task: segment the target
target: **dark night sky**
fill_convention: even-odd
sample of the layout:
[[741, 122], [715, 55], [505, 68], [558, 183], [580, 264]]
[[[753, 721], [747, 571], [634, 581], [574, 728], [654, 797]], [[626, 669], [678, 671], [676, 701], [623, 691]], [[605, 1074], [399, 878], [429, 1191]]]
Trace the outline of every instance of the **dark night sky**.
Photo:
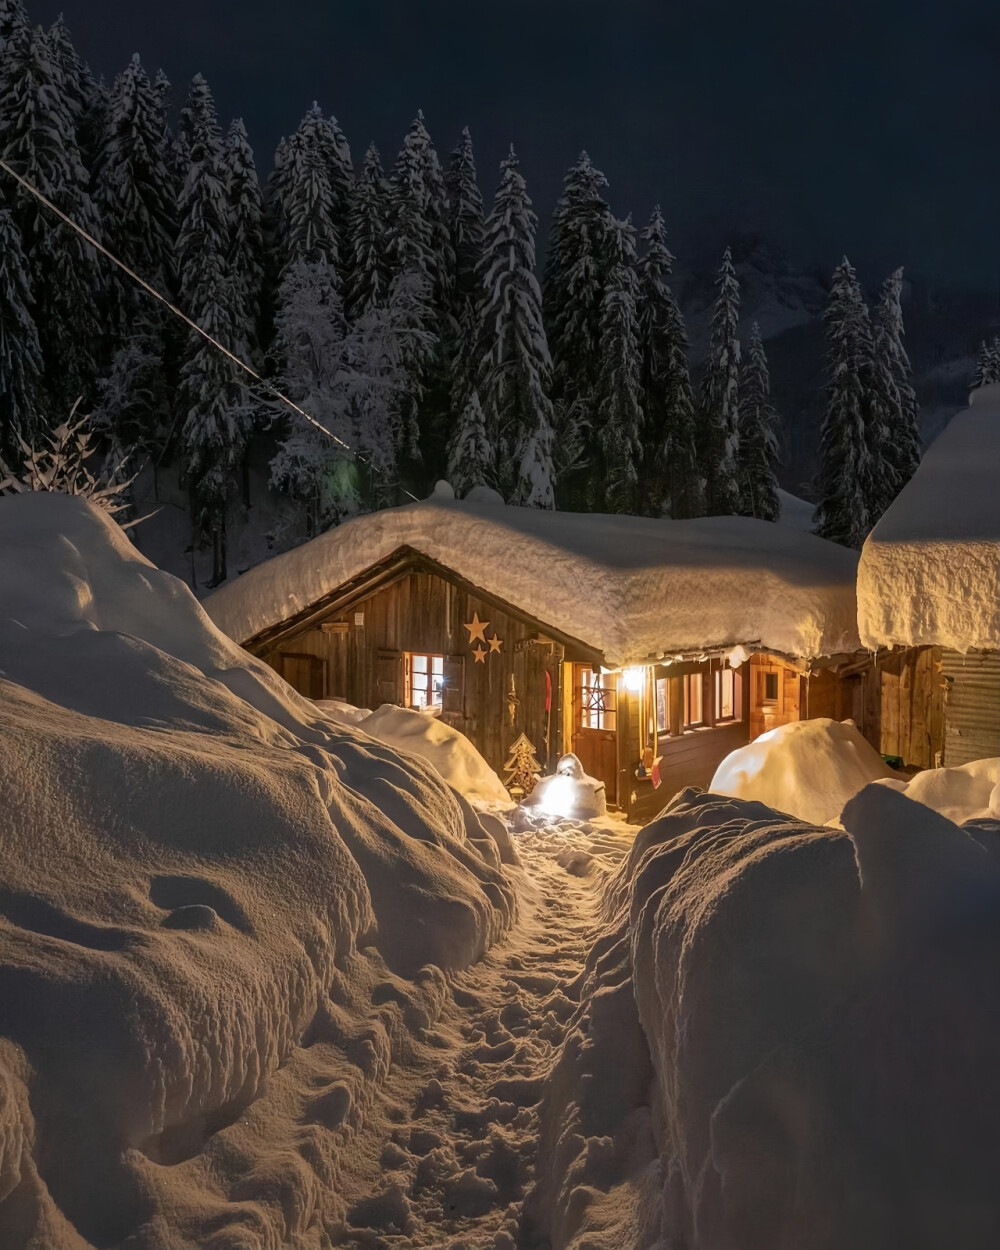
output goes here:
[[678, 254], [713, 245], [732, 227], [763, 230], [799, 262], [833, 265], [845, 251], [871, 282], [899, 263], [930, 278], [997, 291], [1000, 286], [1000, 2], [994, 0], [694, 0], [509, 0], [488, 6], [471, 0], [159, 0], [26, 0], [31, 18], [48, 23], [62, 10], [79, 49], [97, 73], [110, 77], [138, 50], [149, 70], [162, 65], [179, 91], [199, 69], [209, 79], [223, 119], [243, 115], [265, 174], [278, 136], [292, 129], [314, 98], [339, 118], [358, 160], [372, 138], [390, 165], [411, 116], [421, 106], [440, 154], [446, 157], [464, 123], [471, 126], [485, 195], [492, 196], [496, 166], [511, 140], [518, 149], [536, 207], [547, 219], [566, 168], [584, 146], [608, 175], [614, 210], [643, 224], [654, 202], [661, 201]]

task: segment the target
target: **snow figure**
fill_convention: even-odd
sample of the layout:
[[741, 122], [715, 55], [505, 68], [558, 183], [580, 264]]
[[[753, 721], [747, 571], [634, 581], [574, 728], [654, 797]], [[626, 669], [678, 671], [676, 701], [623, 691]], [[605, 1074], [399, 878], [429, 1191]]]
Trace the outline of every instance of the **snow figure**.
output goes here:
[[606, 795], [604, 783], [586, 774], [581, 761], [575, 754], [570, 753], [562, 756], [557, 765], [555, 774], [540, 779], [529, 797], [524, 800], [524, 805], [535, 809], [544, 814], [570, 819], [587, 820], [606, 815]]
[[683, 315], [667, 282], [674, 260], [666, 244], [666, 229], [658, 205], [641, 237], [646, 249], [636, 266], [639, 280], [639, 310], [638, 331], [641, 356], [642, 401], [645, 420], [644, 448], [640, 476], [640, 512], [658, 517], [665, 502], [671, 518], [695, 517], [702, 512], [695, 440], [695, 408], [687, 360], [688, 340]]
[[738, 464], [742, 515], [777, 522], [780, 514], [776, 468], [778, 461], [778, 442], [775, 430], [776, 414], [770, 399], [770, 379], [767, 361], [758, 324], [754, 321], [747, 354], [741, 374], [741, 397], [739, 419], [739, 441]]
[[513, 148], [501, 167], [501, 179], [486, 227], [486, 240], [480, 270], [483, 287], [479, 339], [483, 349], [481, 397], [489, 443], [496, 449], [498, 471], [506, 476], [500, 488], [524, 506], [553, 507], [552, 468], [553, 415], [549, 393], [552, 367], [541, 312], [541, 294], [534, 273], [536, 219]]
[[542, 767], [536, 757], [534, 746], [523, 732], [510, 748], [509, 757], [504, 769], [506, 786], [512, 797], [519, 801], [532, 792], [537, 782]]
[[860, 548], [872, 524], [868, 512], [869, 485], [872, 471], [868, 422], [871, 397], [865, 383], [870, 377], [872, 338], [868, 312], [853, 268], [845, 257], [835, 272], [828, 306], [826, 311], [829, 379], [826, 413], [822, 427], [820, 450], [821, 465], [818, 480], [820, 500], [817, 510], [817, 534], [850, 547]]
[[636, 511], [639, 462], [641, 458], [644, 420], [640, 377], [641, 363], [637, 324], [639, 291], [635, 268], [636, 257], [633, 226], [627, 222], [615, 222], [610, 238], [614, 253], [601, 310], [602, 357], [598, 382], [602, 479], [600, 494], [604, 495], [604, 511], [631, 513]]
[[706, 483], [706, 510], [708, 515], [733, 515], [739, 512], [739, 488], [737, 474], [739, 427], [739, 387], [741, 352], [737, 332], [740, 302], [739, 286], [730, 251], [727, 246], [717, 281], [719, 292], [712, 317], [710, 349], [702, 385], [699, 444], [701, 471]]

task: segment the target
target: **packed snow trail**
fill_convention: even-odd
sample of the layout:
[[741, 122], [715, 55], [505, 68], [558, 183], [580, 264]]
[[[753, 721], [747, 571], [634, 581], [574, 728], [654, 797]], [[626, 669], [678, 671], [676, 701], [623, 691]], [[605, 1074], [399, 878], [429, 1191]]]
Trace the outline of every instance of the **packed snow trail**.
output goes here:
[[476, 966], [451, 978], [452, 989], [439, 1019], [409, 1060], [388, 1073], [380, 1101], [358, 1138], [339, 1180], [345, 1191], [355, 1195], [343, 1228], [330, 1231], [334, 1245], [350, 1248], [412, 1246], [470, 1250], [514, 1250], [535, 1244], [522, 1227], [521, 1203], [534, 1174], [538, 1132], [538, 1106], [545, 1081], [578, 1004], [578, 980], [597, 927], [603, 886], [632, 845], [635, 828], [610, 821], [599, 824], [560, 823], [513, 835], [524, 868], [511, 870], [519, 880], [519, 923]]

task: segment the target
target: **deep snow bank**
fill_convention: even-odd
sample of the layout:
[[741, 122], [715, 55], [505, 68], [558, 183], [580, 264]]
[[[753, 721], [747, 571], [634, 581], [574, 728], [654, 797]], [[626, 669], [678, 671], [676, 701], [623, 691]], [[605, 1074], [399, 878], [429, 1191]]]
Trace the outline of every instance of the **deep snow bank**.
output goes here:
[[682, 1246], [693, 1250], [879, 1250], [891, 1245], [930, 1250], [949, 1243], [985, 1250], [999, 1243], [1000, 1083], [994, 1055], [1000, 1020], [1000, 821], [967, 832], [884, 786], [871, 785], [853, 799], [843, 814], [847, 832], [801, 824], [758, 803], [685, 791], [643, 832], [611, 885], [608, 926], [596, 943], [578, 989], [581, 1004], [543, 1102], [538, 1185], [527, 1206], [535, 1238], [549, 1238], [553, 1249]]
[[[513, 899], [491, 837], [429, 768], [324, 717], [216, 630], [183, 584], [146, 563], [110, 519], [77, 499], [34, 493], [0, 502], [0, 1245], [113, 1245], [130, 1235], [129, 1247], [307, 1245], [342, 1214], [335, 1179], [345, 1136], [357, 1125], [374, 1080], [388, 1069], [394, 1035], [427, 1027], [440, 1004], [443, 969], [465, 967], [482, 953], [512, 919]], [[329, 1093], [337, 1112], [312, 1106]], [[331, 1130], [315, 1139], [317, 1115]]]
[[502, 782], [467, 736], [432, 714], [386, 704], [371, 713], [334, 700], [318, 704], [324, 712], [343, 723], [353, 723], [366, 734], [404, 753], [418, 756], [431, 766], [440, 777], [466, 798], [484, 803], [509, 805], [511, 800]]
[[840, 722], [825, 718], [790, 723], [766, 732], [745, 747], [739, 748], [721, 762], [708, 789], [713, 793], [757, 800], [777, 810], [815, 824], [824, 824], [839, 817], [845, 803], [867, 784], [878, 779], [897, 776], [851, 722]]

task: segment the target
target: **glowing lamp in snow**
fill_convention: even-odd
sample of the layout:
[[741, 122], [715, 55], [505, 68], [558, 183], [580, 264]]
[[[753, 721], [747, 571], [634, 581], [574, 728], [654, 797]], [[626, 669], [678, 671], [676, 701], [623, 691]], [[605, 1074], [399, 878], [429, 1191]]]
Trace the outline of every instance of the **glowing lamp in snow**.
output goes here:
[[606, 797], [604, 783], [586, 774], [578, 757], [573, 754], [567, 754], [560, 759], [555, 774], [540, 779], [523, 805], [548, 816], [573, 820], [585, 820], [603, 816], [606, 812]]

